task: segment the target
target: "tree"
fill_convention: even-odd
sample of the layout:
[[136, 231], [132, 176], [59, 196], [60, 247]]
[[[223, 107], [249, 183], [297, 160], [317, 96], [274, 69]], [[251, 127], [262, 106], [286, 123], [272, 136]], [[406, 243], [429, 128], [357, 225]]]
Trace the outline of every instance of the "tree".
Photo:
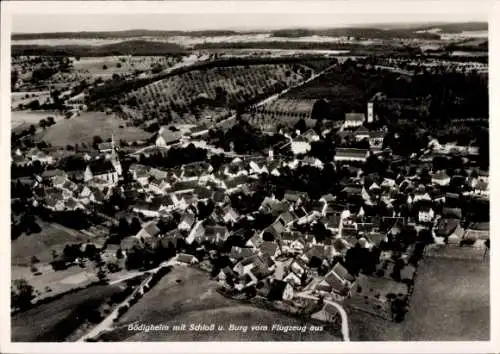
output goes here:
[[105, 271], [101, 268], [100, 268], [97, 273], [98, 274], [96, 274], [98, 278], [101, 283], [105, 283], [107, 280], [107, 276]]
[[98, 145], [102, 143], [103, 141], [101, 137], [96, 135], [96, 136], [93, 137], [93, 144], [92, 144], [95, 149], [97, 149]]
[[122, 66], [122, 65], [119, 61], [116, 65], [117, 68], [121, 68]]
[[490, 247], [490, 239], [488, 238], [485, 242], [485, 250], [483, 256], [483, 260], [485, 259], [487, 254], [488, 254]]
[[140, 231], [142, 227], [140, 222], [138, 218], [136, 217], [134, 217], [130, 225], [130, 234], [136, 234]]
[[31, 306], [31, 302], [35, 297], [35, 292], [33, 287], [24, 279], [18, 279], [14, 280], [11, 286], [11, 299], [13, 308], [17, 308], [23, 310]]
[[102, 68], [103, 70], [107, 70], [108, 69], [107, 65], [103, 65]]
[[53, 125], [55, 124], [55, 120], [54, 117], [50, 116], [46, 118], [46, 120], [49, 126]]
[[306, 131], [307, 130], [307, 126], [305, 121], [302, 117], [294, 126], [295, 131], [296, 130], [298, 130], [302, 133]]
[[19, 72], [17, 70], [13, 70], [11, 73], [11, 88], [13, 89], [17, 83], [19, 79]]
[[34, 135], [36, 132], [36, 127], [34, 125], [30, 125], [29, 130], [30, 131], [28, 131], [30, 135]]
[[41, 119], [39, 122], [39, 126], [43, 129], [44, 129], [48, 126], [48, 122], [44, 119]]

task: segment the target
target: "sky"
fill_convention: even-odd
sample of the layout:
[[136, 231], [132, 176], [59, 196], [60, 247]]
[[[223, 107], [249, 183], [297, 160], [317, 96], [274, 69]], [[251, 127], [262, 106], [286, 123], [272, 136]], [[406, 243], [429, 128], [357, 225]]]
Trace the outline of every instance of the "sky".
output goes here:
[[[21, 8], [11, 18], [13, 33], [69, 32], [86, 31], [113, 31], [135, 29], [164, 30], [199, 30], [214, 29], [255, 30], [300, 27], [316, 28], [389, 23], [465, 22], [470, 21], [488, 21], [487, 9], [479, 4], [466, 1], [460, 5], [452, 6], [452, 1], [430, 2], [438, 5], [429, 7], [425, 5], [425, 1], [416, 1], [418, 7], [414, 5], [398, 7], [398, 1], [385, 2], [388, 6], [381, 5], [374, 8], [369, 1], [364, 1], [365, 7], [359, 1], [357, 6], [339, 7], [334, 0], [329, 5], [309, 3], [304, 7], [305, 3], [293, 2], [288, 7], [277, 7], [270, 3], [264, 5], [256, 3], [242, 2], [242, 6], [220, 6], [221, 2], [211, 3], [219, 6], [207, 6], [208, 2], [201, 2], [199, 6], [186, 6], [169, 9], [164, 7], [159, 8], [147, 7], [132, 9], [103, 7], [101, 12], [96, 6], [90, 8], [66, 7], [44, 7], [42, 12], [36, 11], [36, 6]], [[301, 9], [307, 12], [301, 14]]]

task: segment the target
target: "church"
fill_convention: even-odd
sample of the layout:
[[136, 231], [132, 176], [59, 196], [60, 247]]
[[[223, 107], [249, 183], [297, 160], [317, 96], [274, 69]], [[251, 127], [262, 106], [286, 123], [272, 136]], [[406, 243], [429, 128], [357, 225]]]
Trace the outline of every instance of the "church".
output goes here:
[[122, 176], [122, 169], [117, 152], [116, 146], [115, 145], [114, 136], [112, 136], [111, 147], [111, 153], [92, 161], [88, 164], [84, 173], [84, 181], [87, 182], [91, 181], [95, 181], [106, 184], [109, 186], [115, 185]]

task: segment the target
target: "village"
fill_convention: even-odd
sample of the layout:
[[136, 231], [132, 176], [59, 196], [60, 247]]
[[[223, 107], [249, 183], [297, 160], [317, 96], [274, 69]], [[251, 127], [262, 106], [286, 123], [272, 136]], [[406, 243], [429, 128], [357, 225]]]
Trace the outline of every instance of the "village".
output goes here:
[[[488, 202], [488, 173], [472, 162], [479, 153], [477, 146], [442, 143], [431, 136], [419, 152], [407, 158], [396, 155], [387, 144], [387, 128], [369, 129], [377, 116], [371, 99], [364, 113], [347, 113], [343, 122], [331, 127], [308, 127], [304, 120], [318, 102], [301, 102], [302, 111], [291, 108], [298, 123], [280, 128], [278, 143], [257, 153], [235, 153], [234, 142], [227, 151], [210, 144], [210, 140], [174, 126], [162, 127], [154, 137], [153, 144], [137, 153], [123, 152], [113, 135], [90, 151], [75, 151], [61, 156], [35, 148], [29, 150], [15, 149], [12, 155], [13, 167], [34, 171], [32, 176], [13, 178], [13, 225], [21, 233], [36, 229], [34, 217], [76, 229], [90, 236], [87, 244], [67, 244], [63, 250], [54, 251], [50, 263], [56, 273], [79, 264], [85, 268], [85, 258], [98, 260], [97, 275], [101, 281], [118, 280], [129, 272], [157, 267], [168, 260], [205, 270], [208, 276], [218, 281], [220, 294], [260, 306], [340, 327], [345, 318], [344, 306], [392, 321], [402, 321], [409, 307], [419, 263], [425, 254], [439, 247], [463, 253], [465, 257], [485, 258], [489, 247], [488, 215], [478, 215]], [[332, 139], [339, 142], [329, 162], [314, 156], [314, 144], [324, 144]], [[263, 115], [291, 117], [278, 99], [258, 111]], [[178, 151], [176, 167], [155, 166], [155, 155], [171, 158], [172, 151]], [[235, 125], [245, 127], [248, 123], [240, 116]]]

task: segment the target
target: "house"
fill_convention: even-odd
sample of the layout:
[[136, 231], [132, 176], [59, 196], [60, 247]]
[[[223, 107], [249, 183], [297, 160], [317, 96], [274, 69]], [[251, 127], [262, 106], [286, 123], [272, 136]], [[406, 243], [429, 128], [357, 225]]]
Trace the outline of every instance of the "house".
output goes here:
[[418, 212], [417, 217], [418, 222], [423, 223], [430, 223], [434, 220], [435, 214], [435, 213], [432, 207], [427, 205], [421, 205], [419, 208]]
[[291, 150], [294, 155], [301, 155], [305, 154], [310, 151], [311, 147], [311, 145], [307, 138], [302, 136], [297, 137], [291, 141], [291, 145], [290, 146]]
[[182, 132], [178, 131], [173, 131], [169, 129], [166, 127], [161, 127], [157, 135], [157, 137], [155, 141], [155, 145], [158, 147], [168, 147], [176, 144], [180, 142], [182, 136]]
[[309, 129], [300, 136], [304, 137], [307, 141], [311, 142], [318, 141], [320, 140], [320, 136], [312, 129]]
[[459, 208], [443, 207], [442, 213], [442, 217], [445, 218], [449, 218], [462, 219], [462, 209]]
[[229, 236], [229, 232], [227, 228], [225, 226], [215, 225], [213, 226], [206, 226], [204, 231], [205, 231], [203, 236], [201, 237], [201, 241], [203, 241], [213, 243], [220, 243], [226, 241]]
[[337, 253], [334, 247], [330, 245], [319, 244], [315, 244], [310, 246], [310, 247], [304, 255], [306, 260], [310, 261], [314, 258], [315, 258], [319, 259], [322, 263], [326, 261], [332, 260], [333, 258]]
[[433, 184], [436, 184], [442, 186], [448, 186], [451, 180], [450, 176], [447, 175], [445, 171], [439, 171], [433, 174], [432, 173], [431, 180]]
[[187, 231], [191, 230], [191, 229], [194, 224], [196, 220], [196, 218], [194, 214], [186, 213], [179, 224], [178, 227], [179, 230], [183, 230]]
[[199, 263], [199, 260], [193, 255], [188, 254], [184, 253], [181, 253], [177, 255], [175, 259], [178, 264], [182, 264], [193, 265]]
[[137, 238], [144, 240], [151, 238], [154, 238], [160, 235], [160, 230], [157, 226], [157, 225], [156, 221], [151, 221], [143, 226], [142, 229], [134, 236]]
[[478, 196], [483, 196], [488, 197], [489, 195], [489, 190], [488, 181], [487, 181], [483, 179], [479, 179], [473, 186], [473, 193]]
[[204, 186], [196, 186], [193, 192], [197, 197], [199, 201], [203, 200], [207, 200], [211, 198], [213, 193], [214, 192], [210, 189]]
[[112, 142], [104, 142], [99, 144], [98, 145], [98, 149], [100, 153], [104, 153], [113, 151], [114, 147], [114, 143]]
[[187, 180], [188, 181], [180, 181], [173, 183], [169, 191], [170, 192], [178, 194], [186, 193], [187, 192], [193, 192], [197, 185], [198, 187], [198, 182], [195, 180], [191, 181]]
[[233, 246], [230, 251], [229, 256], [230, 260], [234, 263], [244, 258], [250, 257], [251, 256], [255, 254], [256, 252], [254, 248], [246, 247], [241, 247]]
[[307, 276], [308, 268], [304, 260], [300, 258], [295, 258], [290, 264], [290, 272], [295, 274], [299, 279], [300, 280], [304, 275], [305, 273]]
[[237, 190], [241, 187], [248, 183], [250, 179], [247, 175], [242, 174], [237, 176], [231, 177], [224, 180], [224, 184], [223, 184], [225, 188], [229, 192], [233, 192]]
[[353, 128], [360, 127], [363, 123], [365, 121], [365, 117], [364, 113], [346, 113], [344, 122], [343, 127], [346, 128]]
[[311, 315], [311, 319], [313, 319], [324, 322], [332, 323], [336, 323], [339, 321], [340, 317], [338, 309], [333, 305], [327, 302], [320, 311], [316, 312]]
[[228, 205], [229, 206], [224, 207], [222, 211], [222, 217], [223, 221], [227, 224], [236, 222], [239, 218], [240, 216], [232, 207]]
[[296, 205], [302, 203], [303, 199], [304, 199], [305, 193], [303, 192], [288, 190], [286, 190], [284, 194], [283, 200]]
[[186, 193], [179, 194], [175, 194], [171, 197], [176, 201], [176, 207], [180, 209], [185, 210], [196, 205], [197, 201], [197, 196], [192, 192], [184, 192]]
[[202, 221], [198, 221], [190, 230], [184, 229], [186, 228], [178, 229], [178, 230], [182, 232], [183, 231], [184, 232], [189, 231], [188, 235], [185, 240], [187, 244], [192, 244], [195, 240], [200, 241], [205, 233], [205, 229]]
[[154, 177], [155, 176], [150, 176], [148, 179], [149, 184], [148, 182], [147, 190], [155, 194], [160, 195], [165, 194], [166, 190], [168, 190], [171, 186], [168, 182], [163, 179], [159, 179]]
[[159, 217], [160, 215], [160, 210], [158, 206], [152, 203], [142, 202], [134, 205], [132, 209], [135, 213], [143, 215], [146, 217], [151, 217], [149, 218], [155, 217]]
[[216, 206], [222, 206], [226, 204], [229, 200], [229, 198], [227, 194], [225, 193], [224, 189], [216, 189], [218, 190], [214, 190], [212, 194], [212, 199]]
[[334, 161], [338, 162], [342, 161], [355, 162], [355, 161], [360, 162], [365, 162], [369, 154], [369, 151], [365, 149], [347, 148], [337, 148], [336, 151], [335, 158], [334, 156]]
[[259, 247], [259, 254], [263, 255], [265, 254], [269, 255], [273, 260], [281, 254], [278, 244], [276, 242], [268, 241], [263, 241]]
[[268, 300], [273, 301], [280, 301], [282, 300], [289, 301], [293, 299], [294, 294], [292, 286], [288, 283], [284, 281], [279, 280], [275, 280], [271, 282], [271, 287], [267, 297]]
[[110, 160], [104, 159], [100, 159], [91, 162], [87, 167], [84, 173], [84, 181], [87, 182], [95, 179], [109, 184], [110, 185], [118, 183], [119, 177], [118, 172], [113, 164]]
[[315, 290], [321, 292], [330, 293], [334, 292], [339, 294], [343, 296], [347, 296], [355, 280], [355, 278], [338, 262], [329, 273], [325, 277], [321, 282], [317, 284]]
[[61, 211], [65, 209], [65, 205], [64, 200], [62, 193], [62, 191], [54, 188], [45, 189], [44, 202], [47, 208], [56, 211]]
[[233, 279], [236, 278], [236, 274], [230, 267], [226, 266], [227, 267], [222, 268], [217, 276], [217, 279], [220, 281], [225, 281], [229, 279]]
[[362, 126], [361, 126], [355, 130], [354, 135], [357, 141], [360, 141], [364, 139], [368, 139], [370, 136], [370, 132], [366, 127]]
[[286, 253], [297, 254], [301, 254], [305, 247], [305, 241], [300, 232], [286, 231], [281, 234], [280, 241], [281, 247], [283, 252]]
[[240, 276], [251, 273], [256, 279], [260, 279], [264, 278], [268, 276], [273, 272], [275, 268], [275, 264], [269, 257], [258, 255], [253, 255], [243, 259], [236, 264], [233, 269]]
[[67, 179], [67, 175], [64, 171], [57, 169], [50, 169], [52, 170], [47, 170], [43, 171], [40, 177], [41, 177], [41, 181], [45, 183], [52, 183], [58, 179], [61, 178]]
[[135, 236], [130, 236], [123, 238], [120, 242], [120, 247], [123, 251], [127, 252], [132, 250], [135, 248], [141, 248], [143, 244], [142, 244], [141, 240], [136, 237]]
[[256, 250], [257, 250], [264, 241], [258, 231], [246, 242], [246, 246], [249, 247], [251, 247]]
[[289, 272], [282, 280], [290, 284], [291, 284], [292, 287], [296, 288], [302, 286], [302, 280], [296, 273], [292, 272]]
[[49, 165], [54, 163], [55, 162], [54, 157], [42, 151], [36, 151], [36, 152], [30, 155], [29, 157], [30, 157], [32, 162], [38, 161], [43, 165]]
[[386, 135], [386, 132], [382, 131], [371, 131], [370, 130], [368, 139], [370, 144], [370, 148], [373, 149], [381, 149], [383, 145], [383, 141]]

